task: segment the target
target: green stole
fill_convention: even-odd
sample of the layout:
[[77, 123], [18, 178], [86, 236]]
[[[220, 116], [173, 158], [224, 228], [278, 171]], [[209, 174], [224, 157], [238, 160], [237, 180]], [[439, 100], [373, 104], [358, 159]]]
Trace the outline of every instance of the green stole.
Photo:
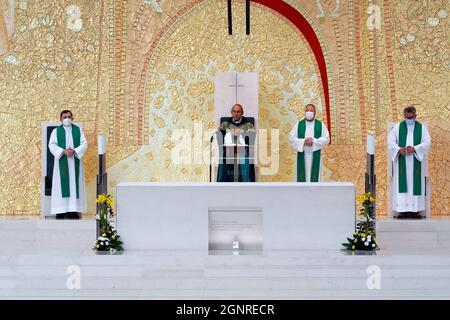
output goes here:
[[[67, 156], [63, 154], [59, 160], [59, 165], [60, 177], [61, 185], [62, 197], [70, 197], [69, 176], [68, 161]], [[66, 136], [64, 127], [61, 125], [57, 127], [57, 138], [58, 146], [63, 149], [66, 149]], [[72, 133], [74, 148], [77, 148], [80, 144], [80, 135], [81, 137], [80, 128], [77, 126], [72, 124]], [[75, 164], [76, 186], [76, 195], [79, 199], [79, 182], [80, 164], [80, 160], [74, 155]]]
[[[318, 182], [319, 178], [320, 164], [321, 150], [317, 150], [313, 152], [313, 156], [311, 172], [311, 182]], [[297, 182], [306, 182], [306, 172], [305, 165], [304, 152], [297, 152]], [[303, 120], [299, 121], [298, 126], [298, 139], [305, 139], [306, 126], [306, 122], [304, 118]], [[320, 138], [322, 134], [322, 122], [316, 119], [314, 125], [314, 138]]]
[[[400, 154], [398, 156], [398, 173], [399, 193], [407, 193], [406, 161], [406, 157]], [[413, 168], [413, 195], [421, 195], [421, 162], [414, 157]], [[399, 146], [402, 148], [406, 147], [407, 134], [408, 130], [407, 126], [406, 121], [402, 121], [399, 126]], [[413, 133], [413, 142], [414, 146], [420, 144], [422, 139], [422, 124], [416, 120]]]

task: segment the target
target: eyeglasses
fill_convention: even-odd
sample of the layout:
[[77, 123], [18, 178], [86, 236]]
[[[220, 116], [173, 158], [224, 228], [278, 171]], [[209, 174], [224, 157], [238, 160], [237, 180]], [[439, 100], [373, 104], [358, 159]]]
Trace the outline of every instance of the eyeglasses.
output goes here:
[[238, 110], [233, 110], [230, 112], [235, 113], [242, 113], [242, 111]]

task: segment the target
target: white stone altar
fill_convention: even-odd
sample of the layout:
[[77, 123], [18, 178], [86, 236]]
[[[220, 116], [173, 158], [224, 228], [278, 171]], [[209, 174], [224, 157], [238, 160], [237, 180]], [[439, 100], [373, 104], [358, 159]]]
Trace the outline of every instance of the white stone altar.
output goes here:
[[209, 250], [209, 217], [211, 212], [262, 212], [262, 246], [264, 250], [278, 250], [325, 249], [340, 250], [347, 236], [351, 236], [355, 226], [355, 186], [351, 183], [148, 183], [120, 183], [117, 187], [117, 227], [127, 250]]

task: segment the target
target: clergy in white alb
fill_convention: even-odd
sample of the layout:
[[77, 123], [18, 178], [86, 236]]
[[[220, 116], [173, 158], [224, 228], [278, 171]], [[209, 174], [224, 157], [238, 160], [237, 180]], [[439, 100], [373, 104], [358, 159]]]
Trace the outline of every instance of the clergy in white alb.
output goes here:
[[87, 149], [87, 141], [83, 132], [79, 126], [72, 124], [72, 114], [70, 110], [65, 110], [61, 113], [60, 120], [63, 123], [52, 131], [49, 142], [49, 148], [55, 159], [54, 164], [52, 184], [51, 211], [53, 215], [70, 212], [77, 212], [81, 213], [86, 211], [86, 196], [85, 189], [84, 168], [82, 159]]
[[305, 118], [296, 123], [290, 132], [289, 143], [297, 152], [296, 178], [298, 182], [319, 182], [322, 178], [322, 164], [323, 160], [321, 151], [329, 144], [329, 133], [326, 125], [319, 120], [315, 119], [316, 109], [312, 103], [305, 106]]
[[393, 176], [391, 192], [392, 210], [401, 213], [411, 212], [414, 213], [425, 210], [425, 175], [428, 170], [427, 165], [427, 157], [431, 144], [431, 139], [427, 127], [416, 120], [416, 109], [411, 106], [404, 109], [405, 120], [395, 125], [391, 130], [388, 136], [388, 149], [390, 161], [393, 161]]

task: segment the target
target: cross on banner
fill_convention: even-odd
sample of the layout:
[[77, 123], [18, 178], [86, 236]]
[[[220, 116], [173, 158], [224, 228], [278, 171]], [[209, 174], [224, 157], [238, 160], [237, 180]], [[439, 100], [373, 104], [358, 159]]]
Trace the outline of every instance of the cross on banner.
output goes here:
[[235, 87], [235, 103], [238, 103], [238, 87], [243, 87], [241, 88], [246, 87], [242, 84], [238, 84], [238, 76], [236, 71], [235, 76], [235, 84], [231, 85], [228, 86], [231, 87]]
[[217, 128], [220, 126], [220, 118], [230, 116], [232, 106], [237, 103], [241, 104], [245, 111], [245, 116], [252, 117], [255, 119], [255, 127], [257, 127], [258, 119], [258, 91], [259, 87], [258, 82], [258, 74], [255, 72], [233, 72], [220, 72], [215, 75], [214, 84], [214, 101], [216, 121]]

